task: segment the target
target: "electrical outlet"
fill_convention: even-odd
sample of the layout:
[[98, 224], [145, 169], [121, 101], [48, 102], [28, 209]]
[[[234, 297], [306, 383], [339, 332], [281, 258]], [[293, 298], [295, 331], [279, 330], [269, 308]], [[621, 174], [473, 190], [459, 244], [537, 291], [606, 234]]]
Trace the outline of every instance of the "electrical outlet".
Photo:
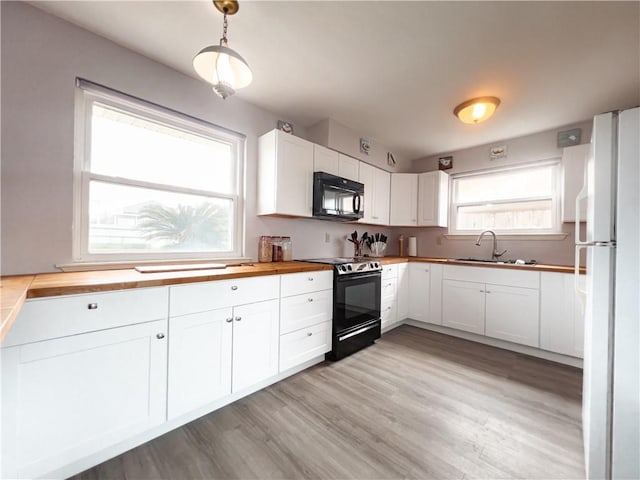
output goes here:
[[329, 233], [327, 231], [325, 234], [325, 243], [330, 243], [331, 239], [331, 237]]

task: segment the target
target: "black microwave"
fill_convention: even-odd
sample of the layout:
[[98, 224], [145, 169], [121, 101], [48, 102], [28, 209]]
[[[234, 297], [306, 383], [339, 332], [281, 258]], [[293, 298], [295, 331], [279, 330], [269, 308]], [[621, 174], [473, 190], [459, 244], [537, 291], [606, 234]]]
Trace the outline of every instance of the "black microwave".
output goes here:
[[363, 217], [364, 184], [323, 172], [314, 172], [313, 199], [313, 216], [326, 219], [335, 220], [357, 220]]

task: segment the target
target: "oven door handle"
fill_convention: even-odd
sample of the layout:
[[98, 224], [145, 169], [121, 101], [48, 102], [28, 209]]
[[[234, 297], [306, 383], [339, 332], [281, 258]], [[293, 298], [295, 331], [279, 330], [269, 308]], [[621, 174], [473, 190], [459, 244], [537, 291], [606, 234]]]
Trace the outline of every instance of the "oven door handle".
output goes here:
[[360, 273], [356, 272], [350, 272], [347, 274], [340, 275], [336, 278], [340, 282], [347, 282], [355, 280], [359, 280], [379, 276], [377, 277], [381, 277], [381, 271], [371, 271], [365, 272]]
[[364, 332], [375, 328], [378, 326], [377, 321], [376, 323], [369, 325], [350, 333], [343, 336], [338, 337], [339, 342]]

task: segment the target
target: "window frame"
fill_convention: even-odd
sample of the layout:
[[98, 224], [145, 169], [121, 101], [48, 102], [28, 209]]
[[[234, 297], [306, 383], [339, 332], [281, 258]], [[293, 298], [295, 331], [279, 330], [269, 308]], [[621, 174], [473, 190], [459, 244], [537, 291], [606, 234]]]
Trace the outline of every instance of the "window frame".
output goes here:
[[528, 201], [545, 200], [550, 199], [552, 203], [551, 211], [552, 217], [552, 227], [543, 229], [511, 229], [489, 228], [497, 234], [506, 235], [539, 236], [546, 236], [558, 234], [562, 234], [561, 207], [562, 198], [561, 177], [561, 157], [550, 159], [482, 170], [452, 174], [450, 178], [449, 213], [449, 226], [447, 234], [453, 236], [478, 235], [483, 229], [456, 229], [458, 206], [468, 206], [483, 205], [489, 202], [462, 202], [458, 203], [455, 201], [458, 187], [456, 180], [460, 178], [498, 174], [511, 171], [532, 169], [546, 167], [552, 167], [552, 174], [553, 190], [551, 196], [542, 196], [501, 200], [491, 200], [491, 204], [506, 204], [523, 203]]
[[[244, 178], [246, 139], [244, 135], [150, 102], [77, 78], [75, 97], [75, 133], [73, 180], [73, 198], [72, 257], [74, 262], [139, 262], [144, 263], [183, 260], [230, 260], [244, 257], [245, 204], [244, 193]], [[232, 217], [233, 224], [231, 250], [222, 252], [166, 252], [158, 251], [136, 252], [94, 253], [89, 251], [89, 231], [90, 227], [89, 204], [90, 181], [98, 181], [110, 184], [153, 189], [174, 193], [197, 195], [212, 198], [231, 200], [233, 212]], [[228, 194], [173, 185], [169, 185], [101, 174], [91, 173], [91, 136], [92, 108], [95, 103], [112, 109], [194, 135], [229, 144], [235, 160], [233, 170], [234, 193]]]

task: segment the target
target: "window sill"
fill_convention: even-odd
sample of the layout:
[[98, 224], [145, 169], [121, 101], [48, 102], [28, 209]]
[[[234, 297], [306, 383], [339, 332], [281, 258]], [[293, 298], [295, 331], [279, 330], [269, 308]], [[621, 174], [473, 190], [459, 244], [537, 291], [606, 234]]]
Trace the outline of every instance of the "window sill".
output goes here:
[[[568, 237], [569, 233], [559, 232], [561, 233], [544, 233], [534, 234], [530, 233], [524, 234], [504, 234], [496, 233], [498, 240], [522, 241], [560, 241], [564, 240]], [[442, 234], [446, 239], [453, 240], [462, 240], [477, 239], [478, 234]]]
[[162, 265], [185, 265], [201, 263], [222, 263], [228, 265], [252, 261], [250, 257], [238, 257], [236, 258], [230, 258], [216, 259], [210, 258], [202, 259], [168, 260], [122, 261], [84, 262], [75, 262], [64, 264], [56, 264], [55, 267], [65, 272], [77, 272], [99, 270], [107, 270], [130, 269], [139, 266]]

